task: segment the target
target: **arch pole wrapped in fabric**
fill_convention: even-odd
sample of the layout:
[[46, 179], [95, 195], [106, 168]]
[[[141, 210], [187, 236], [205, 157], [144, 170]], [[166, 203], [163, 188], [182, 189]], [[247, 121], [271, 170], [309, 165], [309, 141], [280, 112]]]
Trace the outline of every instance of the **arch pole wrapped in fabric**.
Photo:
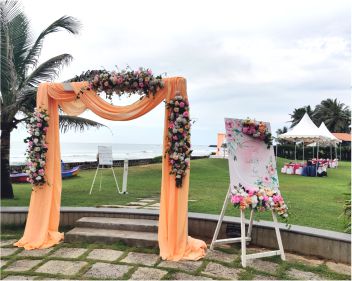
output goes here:
[[[47, 180], [43, 186], [34, 186], [31, 197], [26, 226], [23, 237], [13, 245], [29, 250], [40, 248], [47, 248], [59, 243], [63, 239], [64, 235], [58, 231], [60, 216], [61, 194], [62, 187], [61, 176], [58, 106], [68, 115], [79, 115], [87, 109], [108, 120], [125, 121], [137, 118], [147, 113], [163, 101], [167, 102], [174, 98], [177, 93], [187, 100], [186, 81], [183, 77], [163, 78], [164, 87], [157, 92], [155, 96], [146, 96], [132, 104], [125, 106], [114, 106], [103, 100], [94, 90], [87, 91], [80, 95], [79, 100], [77, 97], [84, 87], [88, 86], [88, 82], [77, 82], [69, 83], [74, 91], [66, 91], [63, 83], [43, 83], [39, 85], [37, 96], [37, 109], [46, 109], [50, 117], [46, 138], [48, 149], [46, 156], [45, 176]], [[188, 211], [189, 171], [184, 178], [181, 189], [176, 187], [175, 176], [170, 174], [169, 156], [166, 152], [168, 140], [168, 118], [170, 109], [166, 107], [165, 114], [163, 145], [163, 154], [161, 190], [158, 238], [161, 258], [169, 260], [179, 260], [183, 259], [196, 260], [205, 256], [206, 246], [205, 242], [192, 238], [188, 236]]]

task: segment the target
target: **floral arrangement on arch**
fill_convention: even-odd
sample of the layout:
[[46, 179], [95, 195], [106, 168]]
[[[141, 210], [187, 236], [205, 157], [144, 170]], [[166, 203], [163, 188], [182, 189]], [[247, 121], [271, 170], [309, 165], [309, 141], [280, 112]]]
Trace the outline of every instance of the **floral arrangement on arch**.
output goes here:
[[187, 172], [186, 171], [190, 165], [191, 150], [190, 139], [190, 127], [191, 127], [189, 115], [189, 104], [187, 100], [180, 95], [176, 95], [173, 100], [172, 98], [166, 105], [169, 110], [168, 123], [168, 141], [166, 153], [169, 155], [169, 164], [171, 165], [171, 169], [170, 174], [174, 174], [176, 182], [176, 187], [182, 187], [182, 183], [183, 179]]
[[46, 183], [45, 175], [46, 155], [48, 148], [45, 140], [48, 127], [49, 116], [46, 110], [40, 109], [36, 109], [30, 116], [27, 126], [28, 132], [31, 135], [23, 141], [29, 145], [26, 151], [27, 155], [27, 164], [28, 170], [26, 171], [28, 175], [27, 181], [36, 186], [40, 186]]
[[111, 100], [114, 93], [120, 96], [127, 93], [130, 97], [133, 94], [138, 94], [143, 98], [144, 96], [149, 97], [150, 93], [154, 96], [157, 92], [159, 90], [164, 87], [161, 75], [154, 76], [151, 69], [146, 69], [141, 67], [137, 70], [133, 70], [128, 67], [120, 71], [114, 71], [110, 72], [106, 70], [89, 70], [74, 78], [70, 82], [89, 81], [89, 87], [82, 89], [80, 94], [83, 94], [87, 90], [93, 90], [99, 92], [105, 92], [107, 98]]
[[279, 190], [273, 190], [269, 188], [263, 187], [246, 187], [239, 183], [239, 186], [235, 186], [232, 190], [231, 201], [235, 207], [238, 207], [242, 210], [249, 208], [256, 210], [261, 212], [267, 210], [272, 210], [278, 214], [278, 215], [287, 220], [288, 216], [288, 208], [283, 199], [281, 195]]

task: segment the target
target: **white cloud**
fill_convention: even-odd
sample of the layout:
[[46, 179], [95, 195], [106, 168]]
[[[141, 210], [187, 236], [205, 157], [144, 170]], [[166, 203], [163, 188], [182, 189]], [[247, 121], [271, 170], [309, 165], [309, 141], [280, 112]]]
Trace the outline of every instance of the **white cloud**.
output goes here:
[[[55, 1], [33, 0], [24, 3], [25, 12], [31, 20], [35, 36], [55, 19], [65, 14], [76, 17], [82, 22], [83, 28], [80, 36], [72, 36], [62, 32], [53, 35], [46, 40], [42, 55], [43, 60], [64, 52], [74, 55], [73, 63], [63, 71], [59, 82], [85, 70], [101, 68], [112, 69], [117, 65], [122, 68], [128, 64], [132, 67], [144, 66], [152, 68], [155, 73], [167, 72], [168, 76], [180, 75], [187, 78], [192, 115], [197, 121], [193, 128], [192, 141], [198, 144], [210, 144], [215, 142], [217, 132], [223, 130], [223, 120], [224, 116], [241, 117], [253, 117], [270, 121], [274, 130], [285, 125], [294, 108], [309, 104], [313, 106], [325, 98], [335, 98], [349, 105], [350, 71], [350, 3], [346, 1], [179, 1], [110, 1], [102, 0], [97, 2], [83, 1]], [[160, 143], [162, 139], [163, 123], [163, 104], [156, 109], [135, 121], [115, 123], [99, 119], [89, 112], [84, 115], [109, 125], [113, 133], [106, 129], [94, 130], [81, 134], [68, 133], [62, 136], [62, 141], [98, 141], [104, 138], [115, 142]], [[123, 104], [127, 101], [116, 101]]]

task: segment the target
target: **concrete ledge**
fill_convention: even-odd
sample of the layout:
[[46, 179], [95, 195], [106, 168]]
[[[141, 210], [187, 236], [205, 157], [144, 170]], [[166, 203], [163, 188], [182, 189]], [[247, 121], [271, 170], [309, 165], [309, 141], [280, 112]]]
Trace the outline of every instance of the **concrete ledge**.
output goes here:
[[[338, 262], [351, 263], [351, 235], [343, 233], [313, 228], [293, 225], [288, 229], [285, 224], [280, 223], [280, 230], [285, 250], [299, 254], [308, 255], [331, 260]], [[62, 207], [61, 211], [60, 226], [73, 226], [76, 221], [82, 217], [96, 216], [134, 218], [143, 219], [152, 219], [157, 220], [159, 215], [159, 210], [134, 209], [112, 208], [80, 207]], [[205, 214], [201, 213], [189, 213], [189, 235], [202, 238], [208, 241], [212, 238], [218, 219], [218, 215]], [[276, 236], [273, 227], [273, 223], [268, 221], [255, 221], [253, 224], [252, 239], [251, 243], [255, 245], [271, 248], [277, 248]], [[28, 207], [1, 207], [1, 225], [24, 225], [27, 217]], [[240, 218], [225, 216], [219, 235], [219, 238], [235, 237], [240, 235]]]

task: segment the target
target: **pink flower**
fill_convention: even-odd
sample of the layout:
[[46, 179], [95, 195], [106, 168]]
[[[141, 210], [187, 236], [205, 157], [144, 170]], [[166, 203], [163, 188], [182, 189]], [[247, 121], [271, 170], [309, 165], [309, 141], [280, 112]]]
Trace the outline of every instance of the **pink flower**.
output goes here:
[[242, 128], [242, 132], [245, 134], [248, 134], [249, 132], [249, 127], [246, 126]]
[[141, 81], [139, 84], [140, 89], [141, 88], [145, 87], [144, 86], [144, 85]]
[[233, 204], [237, 204], [240, 203], [243, 197], [239, 195], [235, 195], [231, 197], [231, 201]]
[[189, 115], [188, 111], [186, 111], [183, 113], [183, 117], [188, 117]]
[[266, 194], [263, 198], [264, 201], [268, 201], [269, 199], [269, 198]]
[[34, 142], [30, 141], [27, 143], [31, 146], [34, 144], [32, 143]]
[[47, 132], [48, 128], [49, 127], [45, 127], [44, 126], [43, 131]]
[[185, 105], [185, 103], [184, 102], [180, 102], [179, 105], [182, 109]]
[[44, 169], [41, 169], [38, 171], [40, 175], [44, 175]]
[[268, 176], [264, 176], [263, 179], [264, 182], [266, 183], [270, 183], [270, 180]]
[[283, 199], [281, 195], [274, 195], [273, 197], [273, 201], [276, 203], [282, 201], [283, 201]]
[[173, 129], [174, 127], [174, 125], [171, 121], [169, 124], [169, 128]]
[[170, 160], [170, 163], [173, 164], [174, 164], [174, 160]]
[[229, 131], [233, 130], [233, 129], [235, 126], [234, 120], [230, 119], [227, 119], [225, 122], [225, 127], [227, 131]]
[[226, 134], [226, 138], [228, 142], [230, 142], [234, 140], [234, 136], [233, 132], [228, 131]]
[[174, 139], [175, 141], [179, 139], [178, 138], [175, 134], [173, 137], [173, 141]]
[[152, 71], [152, 70], [148, 69], [147, 72], [150, 76], [151, 75], [153, 74]]
[[42, 127], [42, 123], [37, 123], [37, 127], [39, 128]]
[[121, 78], [120, 75], [117, 79], [117, 84], [119, 84], [123, 83], [124, 80], [122, 76]]

